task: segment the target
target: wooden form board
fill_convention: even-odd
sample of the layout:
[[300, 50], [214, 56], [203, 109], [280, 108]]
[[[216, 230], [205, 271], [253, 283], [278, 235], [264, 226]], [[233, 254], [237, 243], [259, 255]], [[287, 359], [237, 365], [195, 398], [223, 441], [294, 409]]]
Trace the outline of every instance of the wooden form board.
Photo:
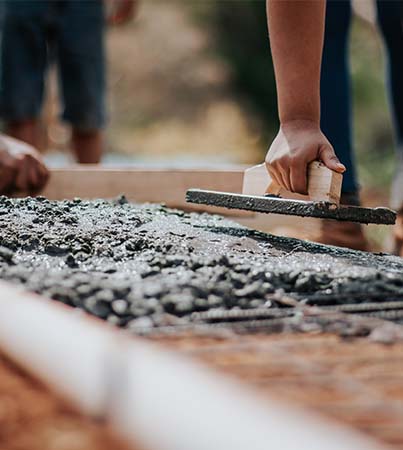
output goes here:
[[[63, 168], [51, 169], [51, 174], [48, 184], [40, 194], [52, 200], [72, 199], [78, 197], [87, 199], [104, 198], [109, 199], [125, 194], [129, 201], [138, 202], [164, 203], [170, 207], [193, 211], [207, 212], [225, 215], [248, 227], [267, 232], [280, 227], [293, 227], [295, 220], [291, 217], [254, 213], [252, 212], [189, 204], [185, 202], [185, 191], [195, 187], [230, 192], [242, 192], [243, 181], [245, 166], [238, 165], [222, 169], [197, 169], [193, 168], [177, 169], [135, 167], [131, 168], [108, 168], [96, 165], [73, 165]], [[304, 223], [314, 227], [318, 222], [313, 219], [304, 219]]]
[[75, 197], [79, 197], [88, 199], [101, 198], [111, 199], [124, 194], [129, 201], [138, 202], [164, 203], [170, 207], [184, 209], [190, 211], [206, 211], [234, 216], [247, 217], [252, 217], [253, 213], [245, 211], [229, 211], [223, 208], [217, 208], [201, 205], [192, 205], [185, 202], [185, 194], [188, 189], [195, 187], [230, 192], [242, 192], [242, 187], [244, 167], [240, 166], [226, 169], [179, 169], [121, 168], [107, 168], [99, 166], [73, 166], [62, 169], [52, 169], [50, 179], [46, 187], [40, 194], [52, 200], [71, 199]]

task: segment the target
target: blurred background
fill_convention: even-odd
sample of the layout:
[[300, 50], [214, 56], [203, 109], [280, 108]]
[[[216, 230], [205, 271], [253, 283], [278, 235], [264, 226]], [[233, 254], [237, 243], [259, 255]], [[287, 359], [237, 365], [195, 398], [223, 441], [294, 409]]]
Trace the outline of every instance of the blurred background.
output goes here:
[[[276, 96], [273, 70], [269, 49], [264, 0], [245, 1], [231, 0], [190, 1], [186, 0], [156, 1], [144, 0], [139, 2], [136, 17], [122, 26], [109, 28], [107, 33], [109, 102], [109, 122], [107, 130], [107, 154], [104, 160], [112, 164], [129, 163], [180, 165], [188, 164], [204, 166], [233, 163], [251, 164], [262, 161], [277, 128]], [[354, 18], [350, 42], [354, 103], [354, 141], [358, 159], [364, 202], [371, 205], [388, 204], [389, 187], [394, 167], [393, 137], [384, 78], [384, 55], [381, 38], [376, 27], [374, 5], [371, 0], [354, 1]], [[58, 120], [56, 78], [53, 73], [49, 80], [48, 99], [44, 114], [48, 139], [48, 163], [55, 164], [68, 157], [66, 151], [62, 156], [54, 150], [65, 150], [69, 141], [68, 131]], [[373, 231], [382, 234], [382, 227]]]
[[[123, 26], [109, 28], [107, 36], [109, 83], [109, 102], [108, 151], [140, 161], [179, 161], [204, 164], [223, 163], [253, 163], [262, 160], [277, 127], [276, 99], [273, 69], [269, 53], [264, 0], [244, 1], [233, 0], [189, 1], [185, 0], [155, 1], [145, 0], [140, 2], [136, 18]], [[361, 182], [366, 189], [386, 188], [390, 181], [394, 162], [392, 131], [384, 83], [384, 69], [382, 43], [374, 22], [374, 9], [372, 0], [360, 0], [354, 3], [355, 17], [353, 23], [351, 42], [351, 57], [354, 100], [355, 144], [360, 168]], [[50, 77], [50, 101], [45, 112], [45, 120], [48, 124], [49, 150], [64, 149], [68, 144], [68, 132], [57, 120], [56, 82]]]

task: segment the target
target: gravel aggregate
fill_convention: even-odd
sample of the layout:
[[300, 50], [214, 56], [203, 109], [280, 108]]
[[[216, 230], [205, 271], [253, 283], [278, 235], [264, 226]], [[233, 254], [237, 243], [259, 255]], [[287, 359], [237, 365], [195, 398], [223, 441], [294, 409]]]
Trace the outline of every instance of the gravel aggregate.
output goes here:
[[276, 301], [279, 293], [284, 293], [300, 301], [315, 304], [314, 298], [350, 298], [349, 303], [366, 302], [366, 296], [387, 300], [388, 295], [403, 299], [403, 259], [381, 254], [371, 254], [325, 246], [253, 231], [217, 215], [188, 213], [158, 205], [128, 203], [123, 196], [115, 201], [93, 200], [50, 201], [42, 197], [19, 199], [0, 198], [0, 278], [12, 282], [22, 284], [28, 289], [69, 305], [80, 308], [114, 325], [136, 331], [162, 326], [190, 323], [195, 312], [278, 308], [284, 306]]

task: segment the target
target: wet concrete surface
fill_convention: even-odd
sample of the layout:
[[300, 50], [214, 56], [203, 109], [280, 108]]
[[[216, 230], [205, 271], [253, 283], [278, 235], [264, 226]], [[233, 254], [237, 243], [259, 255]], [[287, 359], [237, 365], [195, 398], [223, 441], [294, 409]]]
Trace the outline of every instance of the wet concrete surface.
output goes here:
[[294, 239], [283, 238], [247, 229], [222, 217], [206, 214], [186, 213], [159, 205], [136, 205], [127, 203], [123, 197], [114, 201], [49, 201], [43, 198], [11, 199], [0, 197], [0, 278], [11, 282], [24, 284], [26, 288], [72, 306], [80, 308], [113, 324], [136, 331], [160, 326], [185, 324], [194, 321], [210, 321], [209, 316], [200, 312], [213, 311], [219, 316], [229, 310], [233, 316], [242, 315], [242, 310], [271, 311], [278, 311], [273, 316], [289, 315], [284, 305], [275, 299], [284, 294], [303, 303], [318, 304], [358, 303], [369, 301], [403, 300], [403, 259], [391, 256], [371, 254], [318, 245]]

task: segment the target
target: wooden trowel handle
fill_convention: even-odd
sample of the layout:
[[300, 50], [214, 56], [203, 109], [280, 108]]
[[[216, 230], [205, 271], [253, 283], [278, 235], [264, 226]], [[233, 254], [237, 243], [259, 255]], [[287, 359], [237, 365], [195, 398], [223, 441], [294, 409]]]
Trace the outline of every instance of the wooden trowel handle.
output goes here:
[[[324, 201], [339, 204], [340, 199], [343, 175], [329, 169], [322, 163], [318, 161], [314, 161], [308, 165], [307, 177], [308, 179], [308, 191], [309, 199], [313, 201]], [[278, 184], [271, 178], [264, 163], [246, 170], [244, 174], [243, 193], [247, 195], [263, 195], [265, 194], [278, 195], [282, 190]], [[287, 190], [285, 195], [287, 198]]]

